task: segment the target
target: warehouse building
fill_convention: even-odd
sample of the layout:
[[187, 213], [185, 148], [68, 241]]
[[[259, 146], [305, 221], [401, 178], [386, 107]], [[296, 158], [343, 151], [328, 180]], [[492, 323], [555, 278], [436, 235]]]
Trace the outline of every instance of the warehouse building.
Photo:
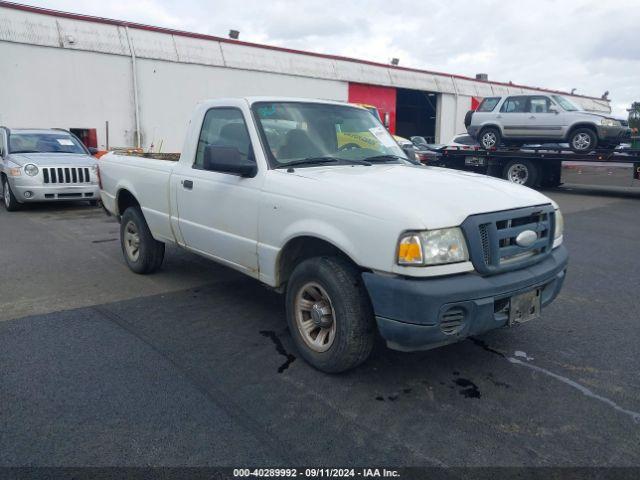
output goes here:
[[[328, 99], [375, 105], [392, 132], [402, 136], [422, 135], [437, 142], [449, 140], [456, 134], [464, 131], [464, 114], [485, 96], [542, 92], [548, 90], [340, 57], [249, 43], [241, 41], [43, 9], [0, 1], [0, 56], [3, 66], [0, 76], [0, 124], [12, 127], [55, 127], [71, 129], [89, 145], [100, 148], [140, 146], [157, 151], [179, 151], [190, 113], [196, 103], [204, 99], [227, 96], [272, 95]], [[562, 93], [587, 110], [607, 113], [611, 111], [608, 100]]]

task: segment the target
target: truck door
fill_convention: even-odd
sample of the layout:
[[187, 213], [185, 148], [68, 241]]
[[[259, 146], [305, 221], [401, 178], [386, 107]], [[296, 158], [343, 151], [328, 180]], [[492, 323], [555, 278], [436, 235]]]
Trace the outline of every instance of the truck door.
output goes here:
[[237, 148], [243, 159], [255, 159], [243, 112], [237, 107], [213, 107], [206, 112], [199, 137], [193, 164], [181, 163], [175, 168], [172, 180], [176, 196], [179, 229], [187, 247], [254, 275], [258, 274], [257, 240], [259, 201], [262, 178], [259, 174], [251, 179], [233, 174], [202, 169], [205, 146], [212, 145]]
[[512, 96], [507, 98], [503, 104], [497, 117], [503, 128], [503, 136], [508, 137], [522, 137], [529, 136], [527, 126], [527, 122], [529, 115], [526, 111], [527, 96]]

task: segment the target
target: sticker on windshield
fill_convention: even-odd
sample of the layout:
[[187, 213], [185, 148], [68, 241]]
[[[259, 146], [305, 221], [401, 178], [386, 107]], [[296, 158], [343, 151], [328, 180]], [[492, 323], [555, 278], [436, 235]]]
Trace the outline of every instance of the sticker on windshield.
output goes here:
[[368, 129], [378, 140], [382, 145], [386, 147], [390, 147], [395, 146], [395, 142], [391, 136], [384, 127], [380, 126]]
[[62, 139], [58, 138], [60, 139], [56, 139], [59, 144], [65, 146], [73, 146], [74, 144], [72, 140], [68, 139]]

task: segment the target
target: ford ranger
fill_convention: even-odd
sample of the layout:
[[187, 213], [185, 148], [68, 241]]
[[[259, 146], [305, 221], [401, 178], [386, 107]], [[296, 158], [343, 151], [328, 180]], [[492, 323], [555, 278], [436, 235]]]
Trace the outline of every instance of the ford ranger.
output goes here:
[[[191, 118], [179, 161], [111, 153], [102, 157], [99, 170], [102, 200], [106, 210], [120, 219], [122, 252], [130, 269], [141, 274], [157, 271], [163, 260], [165, 243], [175, 244], [240, 271], [285, 294], [286, 318], [294, 342], [301, 355], [316, 368], [328, 372], [338, 372], [353, 368], [368, 358], [378, 333], [390, 348], [405, 351], [429, 349], [502, 327], [515, 326], [538, 317], [541, 309], [557, 297], [565, 277], [568, 256], [563, 243], [563, 217], [553, 200], [526, 187], [475, 174], [423, 166], [408, 158], [379, 120], [363, 108], [336, 102], [275, 98], [242, 98], [205, 101], [197, 106]], [[341, 145], [340, 134], [351, 131], [368, 136], [367, 143]]]

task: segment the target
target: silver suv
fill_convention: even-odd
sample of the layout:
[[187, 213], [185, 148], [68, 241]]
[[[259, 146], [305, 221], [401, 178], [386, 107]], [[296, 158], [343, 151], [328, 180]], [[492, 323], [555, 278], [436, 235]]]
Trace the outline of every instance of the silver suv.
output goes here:
[[8, 211], [16, 210], [25, 202], [43, 202], [69, 200], [85, 200], [95, 205], [99, 199], [97, 161], [79, 139], [67, 131], [55, 129], [10, 129], [6, 127], [0, 127], [0, 176], [4, 205]]
[[549, 95], [520, 95], [500, 97], [486, 97], [475, 111], [469, 111], [465, 118], [465, 125], [469, 134], [477, 140], [484, 149], [497, 148], [501, 143], [518, 145], [549, 142], [568, 143], [573, 152], [586, 153], [598, 147], [611, 148], [630, 139], [631, 131], [627, 122], [602, 115], [583, 111], [563, 96], [551, 94]]

